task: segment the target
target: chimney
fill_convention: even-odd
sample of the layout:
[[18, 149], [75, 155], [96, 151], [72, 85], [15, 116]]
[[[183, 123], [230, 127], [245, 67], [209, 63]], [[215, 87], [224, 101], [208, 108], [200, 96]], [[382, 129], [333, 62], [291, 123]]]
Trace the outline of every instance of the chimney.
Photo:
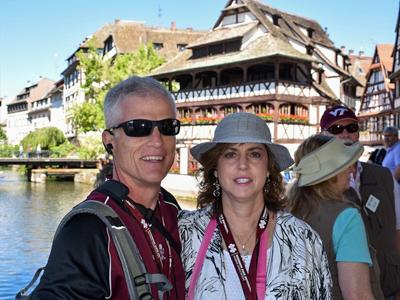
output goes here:
[[341, 46], [340, 49], [343, 54], [346, 54], [346, 47], [345, 46]]
[[349, 49], [349, 55], [350, 55], [354, 54], [354, 50], [353, 49]]
[[172, 21], [171, 24], [171, 28], [169, 28], [173, 31], [175, 31], [177, 29], [176, 26], [176, 21]]
[[364, 55], [364, 51], [360, 50], [359, 53], [359, 57], [365, 56]]

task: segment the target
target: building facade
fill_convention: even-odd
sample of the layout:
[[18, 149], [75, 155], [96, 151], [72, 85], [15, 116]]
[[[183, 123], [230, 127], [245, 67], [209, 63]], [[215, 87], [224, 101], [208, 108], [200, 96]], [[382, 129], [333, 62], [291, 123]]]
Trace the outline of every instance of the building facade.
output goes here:
[[79, 60], [76, 54], [80, 51], [86, 52], [89, 47], [89, 42], [92, 41], [100, 54], [102, 54], [104, 59], [112, 59], [117, 55], [121, 55], [134, 52], [141, 46], [151, 43], [156, 50], [167, 60], [184, 50], [187, 45], [205, 34], [204, 32], [187, 29], [177, 29], [174, 21], [170, 28], [163, 28], [146, 26], [143, 22], [122, 20], [115, 20], [115, 23], [106, 24], [98, 30], [90, 37], [84, 40], [77, 49], [67, 60], [67, 67], [62, 73], [64, 80], [64, 91], [63, 98], [65, 119], [66, 121], [65, 133], [66, 137], [71, 139], [75, 137], [76, 133], [72, 118], [73, 113], [72, 109], [74, 105], [80, 104], [87, 100], [84, 91], [81, 87], [85, 80], [85, 74], [79, 68]]
[[393, 60], [392, 59], [393, 45], [389, 44], [381, 44], [376, 46], [373, 58], [366, 77], [366, 85], [361, 100], [360, 110], [358, 115], [360, 122], [360, 139], [364, 144], [374, 146], [379, 145], [383, 145], [382, 134], [385, 126], [394, 126], [394, 101], [393, 96], [394, 88], [394, 84], [390, 82], [389, 76], [391, 75], [392, 71]]
[[14, 100], [7, 104], [7, 122], [6, 127], [8, 142], [12, 144], [19, 144], [22, 139], [30, 132], [38, 128], [47, 126], [49, 118], [49, 115], [47, 111], [48, 107], [48, 103], [46, 99], [48, 94], [54, 88], [54, 81], [46, 78], [43, 78], [37, 82], [26, 87], [18, 94]]
[[396, 35], [395, 41], [392, 54], [392, 72], [389, 77], [394, 85], [393, 97], [394, 107], [394, 122], [395, 126], [400, 127], [400, 6], [399, 8], [398, 19], [397, 19], [395, 31]]
[[179, 116], [183, 125], [178, 138], [178, 147], [187, 153], [185, 149], [196, 143], [211, 139], [216, 123], [225, 115], [233, 112], [244, 111], [255, 113], [267, 121], [274, 141], [286, 145], [293, 152], [302, 140], [319, 131], [319, 120], [327, 105], [342, 103], [354, 108], [357, 100], [356, 90], [361, 84], [349, 71], [350, 60], [348, 55], [336, 48], [326, 32], [316, 21], [283, 12], [254, 0], [233, 0], [227, 2], [211, 31], [195, 42], [173, 59], [155, 70], [153, 76], [170, 87], [176, 100]]

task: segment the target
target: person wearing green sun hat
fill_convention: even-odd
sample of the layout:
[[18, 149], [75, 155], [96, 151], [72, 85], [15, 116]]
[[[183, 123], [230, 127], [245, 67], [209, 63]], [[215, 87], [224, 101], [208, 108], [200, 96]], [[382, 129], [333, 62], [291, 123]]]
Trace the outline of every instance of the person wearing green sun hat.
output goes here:
[[[296, 174], [296, 179], [288, 190], [289, 209], [294, 215], [307, 222], [318, 232], [322, 239], [328, 255], [329, 265], [333, 281], [333, 299], [375, 299], [371, 288], [369, 267], [372, 263], [365, 229], [360, 212], [350, 203], [345, 200], [344, 193], [349, 187], [349, 177], [355, 163], [363, 152], [363, 146], [359, 143], [349, 144], [340, 139], [324, 135], [314, 135], [305, 140], [295, 152], [295, 163], [294, 170]], [[383, 294], [379, 293], [381, 297], [375, 297], [382, 300]]]

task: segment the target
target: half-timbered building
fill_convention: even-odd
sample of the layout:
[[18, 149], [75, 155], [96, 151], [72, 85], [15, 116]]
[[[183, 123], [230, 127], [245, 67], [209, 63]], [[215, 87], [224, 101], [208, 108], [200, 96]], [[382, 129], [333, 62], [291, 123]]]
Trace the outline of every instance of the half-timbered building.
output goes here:
[[373, 59], [366, 77], [366, 85], [361, 100], [360, 110], [358, 116], [360, 120], [360, 140], [365, 144], [373, 146], [383, 144], [382, 137], [382, 133], [385, 126], [394, 125], [394, 102], [393, 98], [394, 84], [390, 82], [389, 77], [392, 71], [393, 59], [392, 60], [393, 45], [389, 44], [381, 44], [376, 46], [374, 53]]
[[393, 98], [395, 114], [394, 117], [394, 122], [395, 126], [400, 127], [400, 6], [399, 8], [398, 17], [395, 30], [396, 34], [395, 43], [393, 48], [392, 57], [392, 74], [389, 76], [394, 86]]
[[340, 102], [354, 108], [356, 100], [356, 88], [361, 84], [349, 71], [349, 56], [334, 46], [327, 33], [316, 21], [284, 12], [254, 0], [230, 0], [226, 4], [212, 29], [204, 37], [189, 45], [186, 50], [156, 70], [152, 75], [171, 89], [175, 98], [179, 115], [183, 125], [178, 138], [178, 148], [188, 148], [193, 144], [210, 139], [216, 124], [224, 115], [238, 111], [252, 112], [264, 118], [270, 128], [275, 141], [284, 144], [294, 151], [302, 140], [319, 130], [318, 122], [326, 106]]

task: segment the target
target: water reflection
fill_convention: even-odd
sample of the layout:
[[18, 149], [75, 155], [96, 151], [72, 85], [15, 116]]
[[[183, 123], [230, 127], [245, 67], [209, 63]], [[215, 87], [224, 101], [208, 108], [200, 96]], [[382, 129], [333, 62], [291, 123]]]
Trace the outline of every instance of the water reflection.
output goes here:
[[[23, 176], [14, 171], [5, 170], [1, 173], [0, 184], [0, 283], [0, 300], [14, 299], [17, 291], [29, 282], [37, 268], [45, 265], [49, 252], [54, 233], [58, 224], [64, 215], [76, 204], [83, 200], [92, 188], [91, 186], [69, 182], [48, 182], [44, 184], [28, 183]], [[190, 201], [180, 201], [180, 205], [185, 209], [194, 209], [194, 203]]]

